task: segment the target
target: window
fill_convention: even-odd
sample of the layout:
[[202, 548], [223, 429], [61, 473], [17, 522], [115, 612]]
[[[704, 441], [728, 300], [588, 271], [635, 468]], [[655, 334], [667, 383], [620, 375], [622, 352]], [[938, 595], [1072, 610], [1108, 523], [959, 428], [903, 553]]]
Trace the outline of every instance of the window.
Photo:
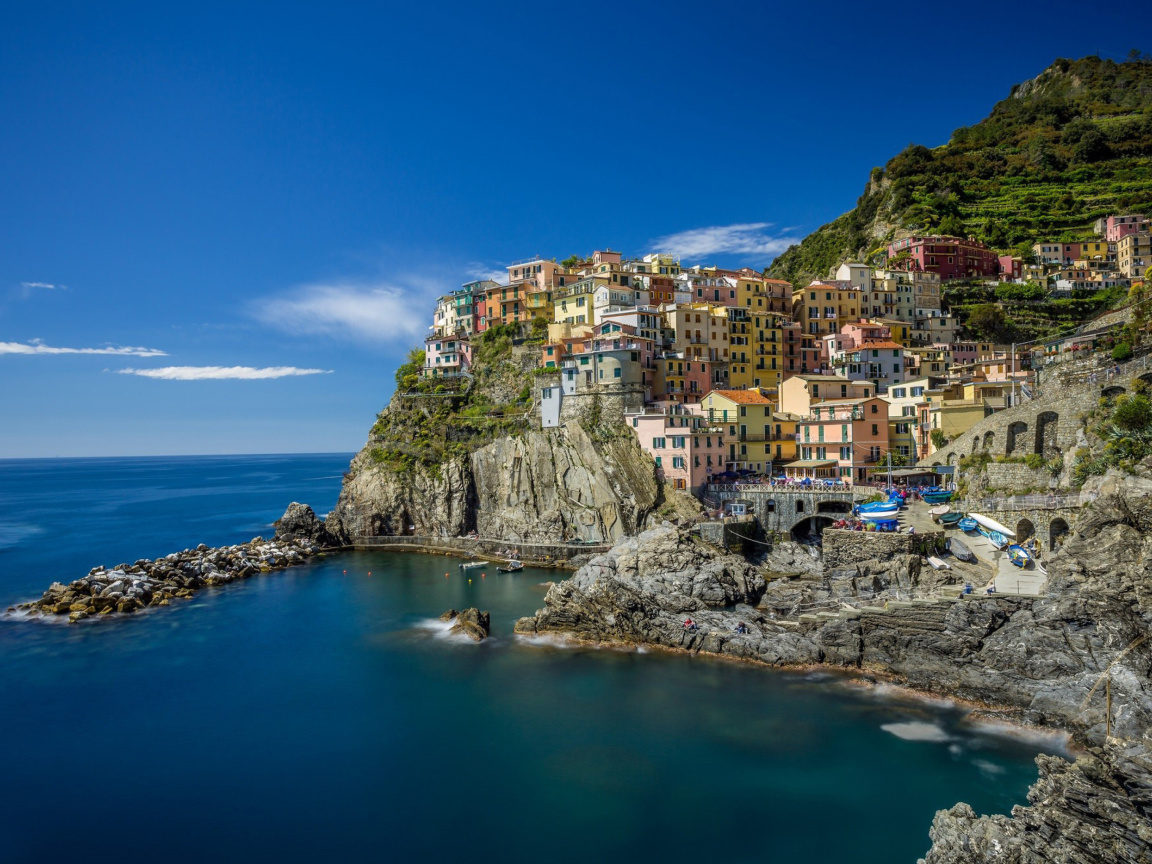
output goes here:
[[849, 441], [849, 436], [848, 431], [849, 427], [846, 424], [841, 426], [841, 441]]
[[892, 391], [893, 398], [904, 398], [906, 393], [905, 388], [894, 388]]
[[914, 397], [923, 395], [924, 388], [921, 386], [915, 386], [911, 388], [911, 395]]
[[654, 437], [652, 444], [653, 449], [664, 449], [666, 439], [663, 437]]
[[686, 467], [684, 457], [680, 456], [673, 456], [673, 468], [681, 468], [681, 469]]
[[850, 460], [852, 457], [852, 450], [851, 446], [841, 446], [839, 452], [840, 456], [838, 457], [842, 460]]
[[872, 435], [878, 435], [878, 424], [872, 424]]
[[876, 404], [872, 404], [871, 407], [871, 413], [878, 413], [878, 407]]
[[616, 367], [613, 372], [613, 377], [618, 378], [622, 377], [622, 371], [620, 367]]

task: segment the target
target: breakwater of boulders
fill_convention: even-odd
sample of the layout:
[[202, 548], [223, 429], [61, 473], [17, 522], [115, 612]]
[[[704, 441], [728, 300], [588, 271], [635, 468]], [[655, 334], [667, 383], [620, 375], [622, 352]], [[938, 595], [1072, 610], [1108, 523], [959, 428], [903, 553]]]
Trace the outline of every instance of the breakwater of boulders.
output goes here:
[[204, 544], [152, 560], [141, 559], [132, 564], [122, 563], [113, 568], [95, 567], [85, 576], [68, 583], [54, 582], [40, 599], [9, 608], [9, 612], [31, 617], [66, 617], [71, 623], [94, 617], [131, 614], [148, 608], [172, 605], [173, 601], [188, 599], [204, 588], [219, 586], [304, 563], [324, 554], [333, 544], [309, 507], [294, 503], [276, 524], [277, 536], [269, 541], [260, 536], [238, 545], [211, 548]]

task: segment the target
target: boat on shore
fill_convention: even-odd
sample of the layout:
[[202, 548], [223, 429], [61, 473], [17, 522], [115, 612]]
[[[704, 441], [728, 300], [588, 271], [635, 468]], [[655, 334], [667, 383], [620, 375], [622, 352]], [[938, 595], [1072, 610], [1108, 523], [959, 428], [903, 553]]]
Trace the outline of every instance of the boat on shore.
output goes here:
[[970, 532], [977, 530], [979, 523], [974, 519], [969, 516], [967, 516], [959, 521], [958, 527], [961, 531]]
[[953, 511], [951, 512], [946, 512], [939, 517], [941, 524], [946, 528], [955, 527], [964, 517], [964, 513]]
[[996, 532], [1006, 537], [1015, 537], [1014, 531], [995, 520], [977, 513], [969, 513], [970, 518], [974, 520], [981, 526], [989, 531]]
[[1033, 559], [1031, 555], [1028, 551], [1018, 544], [1014, 544], [1007, 547], [1007, 554], [1009, 562], [1015, 566], [1021, 568], [1026, 567]]
[[950, 553], [959, 560], [967, 562], [972, 562], [976, 561], [976, 557], [966, 545], [956, 537], [948, 538], [947, 547]]
[[996, 549], [1003, 550], [1008, 544], [1008, 539], [1001, 533], [997, 531], [984, 529], [979, 532], [988, 539]]
[[950, 501], [953, 493], [947, 490], [940, 490], [936, 491], [927, 491], [922, 493], [921, 497], [923, 501], [929, 504], [942, 504]]

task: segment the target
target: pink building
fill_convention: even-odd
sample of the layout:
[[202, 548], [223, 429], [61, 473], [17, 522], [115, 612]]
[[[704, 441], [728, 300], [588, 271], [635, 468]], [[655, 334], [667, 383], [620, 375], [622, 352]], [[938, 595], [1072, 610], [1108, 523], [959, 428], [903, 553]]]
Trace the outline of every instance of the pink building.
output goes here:
[[472, 354], [470, 342], [466, 339], [455, 337], [446, 337], [430, 336], [425, 341], [425, 363], [421, 375], [426, 378], [453, 377], [467, 371], [471, 365]]
[[723, 472], [725, 445], [722, 433], [709, 425], [697, 406], [669, 405], [664, 412], [655, 413], [650, 405], [643, 414], [625, 414], [626, 422], [638, 439], [639, 444], [655, 461], [658, 475], [677, 489], [683, 489], [699, 495], [711, 475]]
[[1011, 255], [1000, 255], [998, 259], [1000, 267], [1000, 277], [1001, 281], [1012, 281], [1020, 279], [1022, 274], [1023, 261], [1019, 258]]
[[933, 235], [929, 236], [914, 236], [892, 242], [888, 249], [888, 267], [892, 269], [915, 270], [938, 273], [942, 282], [949, 280], [998, 276], [1001, 267], [995, 251], [975, 239]]
[[836, 476], [848, 482], [865, 483], [870, 470], [877, 467], [887, 454], [889, 446], [888, 404], [883, 398], [865, 398], [824, 400], [811, 406], [810, 415], [799, 422], [799, 460], [784, 467], [791, 476]]
[[1127, 235], [1149, 230], [1148, 217], [1141, 214], [1133, 214], [1122, 216], [1109, 216], [1106, 221], [1105, 232], [1105, 239], [1111, 243], [1115, 243]]
[[656, 379], [653, 389], [654, 398], [685, 404], [697, 403], [711, 390], [727, 382], [727, 363], [685, 357], [683, 352], [666, 352], [656, 360]]
[[867, 341], [884, 341], [891, 338], [891, 332], [889, 327], [860, 321], [843, 325], [839, 333], [829, 334], [821, 338], [821, 361], [826, 366], [830, 365], [833, 356], [848, 351], [854, 350]]

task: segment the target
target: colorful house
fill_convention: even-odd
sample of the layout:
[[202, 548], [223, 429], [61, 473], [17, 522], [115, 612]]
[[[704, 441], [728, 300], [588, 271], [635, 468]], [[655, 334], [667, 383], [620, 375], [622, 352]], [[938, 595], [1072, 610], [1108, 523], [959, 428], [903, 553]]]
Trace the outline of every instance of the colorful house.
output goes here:
[[643, 413], [625, 414], [625, 422], [637, 437], [640, 446], [654, 458], [658, 476], [678, 489], [700, 494], [712, 475], [725, 472], [725, 443], [722, 431], [713, 427], [701, 414], [683, 406], [672, 406], [664, 411], [655, 411], [647, 407]]
[[813, 405], [809, 415], [798, 422], [800, 460], [785, 466], [786, 473], [792, 476], [832, 476], [826, 470], [828, 461], [834, 463], [835, 475], [843, 480], [856, 483], [866, 483], [868, 471], [875, 468], [888, 451], [889, 445], [888, 405], [881, 398], [867, 398], [827, 400]]

